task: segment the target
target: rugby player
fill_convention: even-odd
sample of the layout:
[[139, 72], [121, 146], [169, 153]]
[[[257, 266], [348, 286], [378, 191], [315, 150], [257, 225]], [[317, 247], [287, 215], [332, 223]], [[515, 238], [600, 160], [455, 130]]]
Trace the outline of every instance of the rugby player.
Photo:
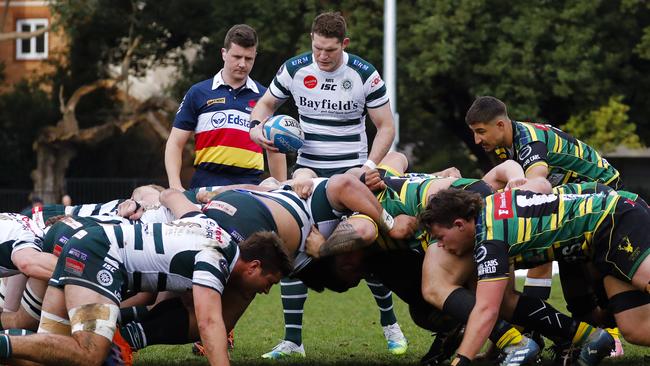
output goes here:
[[[221, 227], [201, 213], [177, 191], [167, 190], [160, 199], [181, 219], [167, 224], [129, 225], [102, 226], [79, 231], [64, 247], [46, 293], [38, 334], [20, 337], [5, 335], [0, 336], [1, 351], [0, 358], [27, 360], [44, 364], [100, 365], [107, 356], [114, 336], [120, 337], [115, 332], [119, 303], [126, 287], [132, 291], [164, 289], [181, 292], [192, 290], [199, 331], [211, 365], [228, 365], [226, 330], [234, 326], [233, 314], [241, 314], [236, 299], [231, 301], [227, 294], [234, 293], [252, 297], [256, 293], [267, 293], [270, 287], [289, 271], [291, 261], [275, 233], [257, 233], [238, 245]], [[129, 364], [128, 355], [123, 361]]]
[[617, 194], [563, 195], [544, 195], [516, 189], [487, 197], [484, 202], [478, 195], [458, 190], [444, 190], [434, 195], [420, 218], [422, 222], [445, 250], [454, 255], [463, 256], [473, 251], [478, 270], [477, 301], [469, 320], [465, 337], [458, 351], [458, 362], [466, 363], [476, 355], [496, 318], [503, 299], [502, 314], [506, 313], [515, 324], [547, 323], [544, 318], [556, 318], [574, 345], [580, 347], [579, 364], [595, 365], [614, 348], [614, 340], [607, 332], [567, 317], [545, 305], [522, 302], [518, 296], [503, 296], [512, 294], [509, 262], [513, 262], [515, 268], [526, 268], [554, 260], [561, 262], [592, 262], [605, 277], [604, 283], [616, 321], [624, 337], [632, 343], [649, 345], [647, 335], [650, 328], [648, 317], [650, 306], [648, 295], [650, 288], [650, 261], [647, 257], [650, 252], [648, 232], [643, 228], [650, 223], [650, 216], [647, 209]]

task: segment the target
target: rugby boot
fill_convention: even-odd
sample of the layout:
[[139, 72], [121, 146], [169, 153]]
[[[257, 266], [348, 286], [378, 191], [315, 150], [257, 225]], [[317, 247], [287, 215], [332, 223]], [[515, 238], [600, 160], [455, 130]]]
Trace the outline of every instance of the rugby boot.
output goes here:
[[608, 332], [603, 329], [598, 328], [591, 334], [581, 346], [580, 352], [577, 361], [578, 365], [583, 366], [589, 366], [598, 365], [603, 358], [609, 355], [615, 347], [615, 342], [613, 337]]
[[455, 352], [462, 340], [464, 329], [465, 328], [461, 325], [447, 333], [437, 333], [427, 353], [420, 359], [420, 365], [425, 366], [443, 365]]
[[615, 346], [614, 350], [610, 353], [609, 357], [613, 358], [616, 357], [620, 357], [624, 355], [624, 352], [622, 343], [620, 339], [620, 333], [618, 328], [606, 328], [605, 330], [613, 337], [615, 342]]
[[262, 358], [271, 359], [281, 359], [289, 357], [297, 356], [306, 357], [303, 345], [298, 345], [290, 341], [286, 340], [282, 340], [279, 344], [274, 347], [270, 352], [266, 353], [261, 356]]
[[502, 359], [500, 363], [501, 366], [514, 366], [529, 365], [537, 363], [539, 354], [541, 350], [535, 341], [525, 336], [522, 336], [522, 340], [518, 343], [506, 346], [502, 351]]
[[408, 342], [403, 333], [398, 323], [394, 323], [394, 324], [383, 327], [384, 335], [386, 339], [389, 352], [394, 355], [400, 355], [405, 354], [408, 348]]

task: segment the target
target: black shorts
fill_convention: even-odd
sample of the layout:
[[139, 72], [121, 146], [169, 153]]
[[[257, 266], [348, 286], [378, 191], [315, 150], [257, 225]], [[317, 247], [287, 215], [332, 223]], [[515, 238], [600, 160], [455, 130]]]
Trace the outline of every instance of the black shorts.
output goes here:
[[613, 213], [608, 215], [595, 232], [593, 241], [594, 253], [594, 264], [603, 275], [612, 275], [629, 283], [640, 265], [650, 254], [650, 215], [643, 205], [622, 197], [617, 203]]

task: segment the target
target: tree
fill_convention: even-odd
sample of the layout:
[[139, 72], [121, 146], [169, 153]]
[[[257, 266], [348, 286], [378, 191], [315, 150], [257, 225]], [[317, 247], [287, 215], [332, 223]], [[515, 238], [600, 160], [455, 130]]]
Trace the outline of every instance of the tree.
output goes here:
[[628, 122], [629, 118], [627, 113], [630, 107], [622, 103], [623, 97], [619, 95], [610, 98], [607, 105], [602, 106], [596, 110], [581, 114], [577, 116], [572, 116], [562, 128], [567, 132], [571, 133], [573, 136], [582, 140], [599, 151], [603, 153], [612, 151], [621, 145], [631, 148], [640, 148], [642, 145], [636, 132], [636, 124]]

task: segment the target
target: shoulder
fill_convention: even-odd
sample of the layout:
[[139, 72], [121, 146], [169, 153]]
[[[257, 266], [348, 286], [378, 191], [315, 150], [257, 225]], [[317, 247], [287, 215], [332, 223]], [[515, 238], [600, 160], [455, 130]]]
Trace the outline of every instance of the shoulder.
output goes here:
[[372, 74], [376, 72], [376, 68], [370, 63], [358, 56], [353, 54], [348, 54], [348, 59], [347, 66], [357, 72], [360, 76], [364, 83]]
[[257, 95], [261, 97], [266, 91], [267, 89], [265, 86], [256, 80], [251, 79], [255, 84], [258, 89], [258, 93], [256, 93]]
[[200, 96], [198, 95], [203, 95], [212, 90], [213, 77], [196, 83], [191, 86], [188, 90], [186, 94], [186, 98], [190, 98]]
[[[302, 54], [295, 56], [287, 60], [281, 67], [286, 69], [290, 76], [293, 77], [296, 73], [300, 69], [310, 65], [313, 63], [312, 52], [307, 52]], [[281, 70], [278, 72], [280, 73], [283, 71]]]

